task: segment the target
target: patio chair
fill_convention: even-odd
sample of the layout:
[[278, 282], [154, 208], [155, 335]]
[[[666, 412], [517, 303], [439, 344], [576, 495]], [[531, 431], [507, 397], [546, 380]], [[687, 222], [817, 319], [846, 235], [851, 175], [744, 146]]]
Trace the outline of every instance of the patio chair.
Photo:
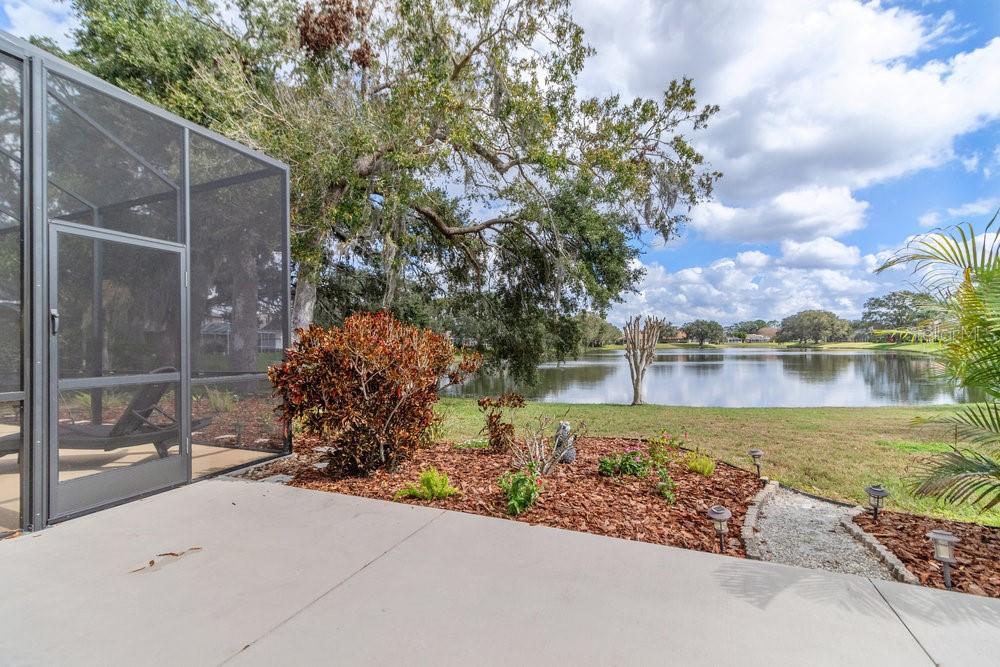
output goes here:
[[[133, 397], [115, 424], [95, 424], [87, 422], [60, 423], [58, 427], [59, 448], [101, 450], [106, 451], [152, 443], [161, 459], [167, 457], [169, 448], [179, 443], [180, 429], [179, 423], [157, 406], [172, 382], [157, 382], [144, 385]], [[21, 434], [13, 434], [0, 438], [0, 456], [20, 452]], [[208, 417], [192, 421], [191, 431], [202, 429], [212, 420]], [[151, 373], [174, 373], [177, 369], [162, 366]], [[154, 414], [159, 415], [167, 423], [154, 423]]]

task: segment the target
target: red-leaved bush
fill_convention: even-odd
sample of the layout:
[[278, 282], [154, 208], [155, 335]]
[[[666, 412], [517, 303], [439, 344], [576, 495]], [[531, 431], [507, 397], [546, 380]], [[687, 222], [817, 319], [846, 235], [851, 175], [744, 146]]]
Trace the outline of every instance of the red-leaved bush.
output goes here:
[[285, 361], [269, 368], [269, 379], [286, 398], [281, 416], [286, 423], [297, 421], [305, 433], [321, 436], [329, 442], [328, 469], [331, 474], [348, 475], [366, 474], [383, 466], [393, 466], [419, 443], [423, 434], [434, 422], [433, 405], [437, 402], [439, 388], [460, 382], [480, 367], [482, 360], [478, 353], [464, 353], [456, 365], [454, 344], [446, 336], [400, 322], [387, 312], [357, 313], [346, 318], [342, 326], [327, 329], [314, 325], [300, 332], [300, 340], [287, 351]]

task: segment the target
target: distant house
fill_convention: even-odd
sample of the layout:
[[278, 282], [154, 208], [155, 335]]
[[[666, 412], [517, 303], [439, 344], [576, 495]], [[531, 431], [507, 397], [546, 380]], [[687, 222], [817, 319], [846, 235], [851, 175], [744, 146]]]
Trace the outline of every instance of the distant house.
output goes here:
[[764, 342], [768, 342], [772, 340], [776, 337], [780, 330], [776, 327], [765, 327], [758, 330], [757, 335], [761, 336], [765, 338]]
[[745, 342], [750, 343], [764, 343], [772, 341], [772, 337], [758, 333], [756, 334], [748, 334], [746, 337]]
[[[231, 354], [231, 323], [221, 318], [208, 318], [202, 324], [200, 332], [204, 348], [220, 354]], [[283, 351], [283, 336], [280, 322], [272, 321], [258, 329], [258, 335], [257, 352], [262, 353], [271, 353]]]
[[678, 330], [674, 336], [665, 339], [665, 342], [675, 343], [684, 342], [687, 340], [688, 336], [684, 331]]

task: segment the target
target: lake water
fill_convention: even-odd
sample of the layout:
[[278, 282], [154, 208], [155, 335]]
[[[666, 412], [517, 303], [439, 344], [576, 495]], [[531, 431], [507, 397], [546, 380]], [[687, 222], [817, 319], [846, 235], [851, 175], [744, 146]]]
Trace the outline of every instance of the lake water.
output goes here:
[[[644, 398], [647, 403], [669, 405], [732, 407], [880, 406], [906, 404], [947, 404], [979, 399], [939, 378], [933, 361], [929, 356], [881, 351], [851, 350], [810, 351], [761, 348], [660, 349], [646, 375]], [[448, 388], [445, 394], [476, 398], [515, 389], [531, 400], [573, 403], [631, 403], [632, 393], [629, 370], [623, 351], [590, 351], [578, 360], [541, 365], [538, 384], [532, 387], [517, 386], [500, 377], [481, 376], [459, 387]]]

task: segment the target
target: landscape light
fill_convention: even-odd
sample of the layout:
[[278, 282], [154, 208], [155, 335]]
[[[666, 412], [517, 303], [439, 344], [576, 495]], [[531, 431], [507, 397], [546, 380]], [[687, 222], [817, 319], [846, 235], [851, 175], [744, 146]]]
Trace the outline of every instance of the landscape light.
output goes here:
[[952, 589], [951, 572], [951, 566], [957, 562], [954, 556], [955, 544], [961, 540], [950, 532], [942, 529], [935, 529], [925, 535], [933, 542], [934, 552], [934, 557], [937, 561], [942, 562], [944, 582], [947, 589]]
[[889, 496], [889, 492], [880, 485], [873, 485], [865, 488], [865, 490], [869, 498], [869, 504], [873, 512], [873, 521], [877, 521], [879, 510], [883, 504], [885, 498]]
[[757, 449], [751, 449], [749, 452], [750, 457], [751, 457], [756, 468], [758, 479], [761, 479], [761, 461], [764, 454], [763, 450]]
[[719, 539], [720, 551], [725, 553], [725, 537], [728, 531], [727, 523], [732, 516], [731, 511], [720, 505], [715, 505], [708, 512], [708, 516], [714, 525], [716, 533]]

